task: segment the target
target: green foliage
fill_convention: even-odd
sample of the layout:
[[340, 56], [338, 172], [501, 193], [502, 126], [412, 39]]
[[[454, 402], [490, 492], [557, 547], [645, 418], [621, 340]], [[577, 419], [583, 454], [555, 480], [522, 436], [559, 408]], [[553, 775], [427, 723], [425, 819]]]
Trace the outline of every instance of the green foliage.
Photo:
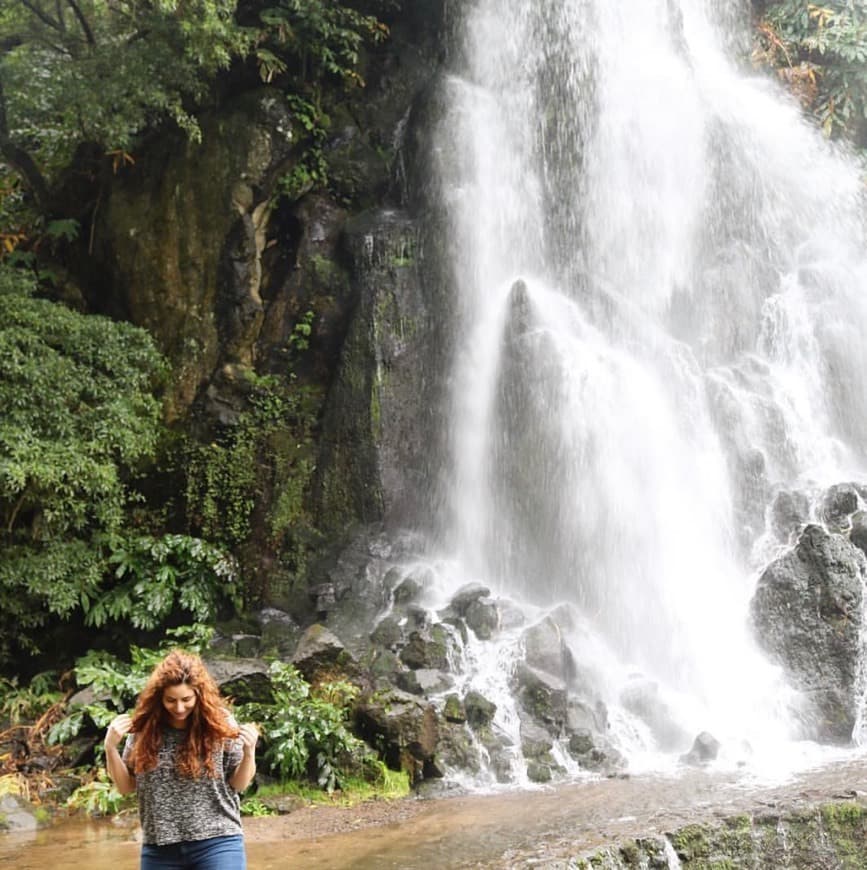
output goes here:
[[23, 722], [36, 720], [51, 707], [62, 699], [63, 695], [57, 688], [57, 676], [53, 671], [35, 675], [27, 687], [19, 686], [17, 678], [0, 678], [0, 720], [12, 725], [17, 725]]
[[93, 780], [77, 788], [66, 801], [66, 805], [69, 809], [83, 811], [92, 816], [102, 816], [113, 815], [131, 805], [133, 799], [129, 796], [121, 795], [104, 771], [99, 770]]
[[365, 763], [365, 777], [350, 775], [342, 777], [339, 791], [327, 792], [305, 780], [298, 780], [258, 786], [256, 797], [257, 801], [267, 806], [271, 797], [295, 796], [307, 803], [349, 807], [368, 800], [393, 800], [408, 796], [411, 790], [408, 772], [390, 770], [382, 761], [372, 760]]
[[247, 54], [255, 34], [235, 22], [236, 0], [160, 0], [154, 3], [149, 0], [82, 0], [53, 3], [9, 0], [0, 16], [0, 39], [13, 43], [1, 59], [0, 74], [8, 111], [10, 136], [16, 143], [33, 143], [33, 158], [50, 173], [67, 165], [76, 147], [83, 142], [97, 143], [106, 151], [132, 148], [136, 134], [147, 126], [168, 117], [197, 138], [198, 126], [188, 107], [203, 99], [217, 70], [227, 67], [233, 58]]
[[109, 589], [88, 608], [88, 623], [99, 626], [109, 620], [126, 621], [140, 629], [154, 629], [167, 619], [177, 607], [199, 621], [207, 621], [215, 615], [219, 600], [233, 589], [237, 573], [236, 562], [221, 549], [199, 539], [183, 535], [164, 535], [158, 538], [147, 536], [130, 537], [113, 546], [109, 558], [109, 563], [114, 566], [114, 575], [120, 582]]
[[289, 346], [295, 351], [302, 352], [309, 348], [309, 342], [312, 331], [312, 325], [315, 315], [312, 310], [308, 310], [294, 326], [288, 341]]
[[314, 188], [323, 186], [327, 183], [328, 168], [324, 150], [329, 120], [314, 103], [296, 94], [287, 94], [287, 102], [295, 122], [306, 132], [301, 155], [292, 168], [278, 179], [276, 187], [276, 196], [282, 196], [291, 201], [296, 200]]
[[[276, 378], [251, 376], [248, 408], [239, 417], [236, 424], [221, 432], [219, 438], [207, 444], [189, 444], [185, 461], [187, 507], [192, 526], [206, 538], [223, 546], [238, 547], [248, 539], [252, 513], [258, 493], [268, 485], [277, 495], [272, 512], [267, 520], [273, 542], [277, 543], [292, 525], [306, 526], [303, 498], [314, 468], [312, 438], [318, 405], [310, 391], [295, 385], [292, 376], [289, 384], [281, 384]], [[309, 341], [311, 315], [301, 322], [296, 342]]]
[[271, 72], [274, 68], [274, 58], [283, 58], [284, 70], [290, 60], [298, 61], [299, 71], [302, 80], [317, 82], [327, 75], [335, 76], [349, 82], [364, 84], [357, 70], [360, 46], [366, 37], [378, 42], [387, 36], [389, 29], [374, 17], [342, 4], [320, 0], [280, 0], [260, 11], [260, 19], [264, 26], [263, 41], [257, 48], [260, 61]]
[[405, 771], [395, 771], [388, 768], [384, 762], [378, 760], [369, 762], [367, 768], [367, 774], [366, 778], [351, 777], [346, 779], [341, 785], [341, 789], [348, 800], [355, 802], [370, 799], [384, 799], [388, 800], [406, 797], [410, 792], [409, 772]]
[[250, 517], [253, 509], [256, 479], [256, 432], [246, 426], [225, 433], [220, 440], [205, 444], [189, 443], [186, 455], [186, 495], [188, 516], [205, 538], [234, 547], [244, 542], [250, 531]]
[[347, 726], [348, 707], [358, 691], [346, 683], [332, 683], [328, 689], [331, 700], [313, 692], [294, 667], [279, 661], [272, 663], [270, 670], [274, 699], [272, 704], [245, 704], [238, 708], [239, 719], [256, 721], [261, 729], [265, 748], [264, 758], [274, 774], [283, 779], [299, 779], [311, 775], [319, 786], [329, 791], [341, 785], [347, 769], [346, 760], [363, 747], [363, 743], [350, 732]]
[[795, 0], [771, 0], [767, 5], [758, 29], [757, 60], [776, 69], [814, 115], [828, 137], [845, 137], [862, 148], [867, 147], [867, 6], [853, 0], [829, 0], [821, 4]]
[[240, 808], [242, 816], [259, 817], [271, 816], [278, 814], [275, 810], [266, 805], [260, 798], [254, 796], [242, 799]]
[[201, 621], [212, 617], [221, 598], [233, 589], [235, 563], [213, 545], [185, 535], [147, 536], [131, 528], [130, 509], [141, 498], [131, 484], [140, 468], [153, 458], [163, 429], [160, 404], [154, 391], [166, 373], [166, 365], [145, 331], [101, 317], [82, 315], [59, 304], [35, 297], [31, 280], [11, 268], [0, 265], [0, 408], [0, 516], [3, 547], [0, 556], [0, 661], [10, 656], [14, 648], [38, 649], [36, 630], [52, 619], [82, 612], [88, 625], [103, 626], [107, 621], [126, 622], [138, 628], [155, 628], [178, 609]]
[[166, 367], [145, 331], [100, 317], [85, 316], [33, 295], [33, 285], [20, 273], [0, 265], [0, 406], [4, 409], [0, 424], [0, 512], [3, 546], [0, 562], [1, 659], [13, 642], [33, 647], [32, 629], [45, 623], [48, 614], [64, 616], [99, 597], [110, 542], [122, 533], [125, 507], [136, 497], [126, 481], [140, 463], [154, 453], [161, 426], [159, 403], [153, 392]]

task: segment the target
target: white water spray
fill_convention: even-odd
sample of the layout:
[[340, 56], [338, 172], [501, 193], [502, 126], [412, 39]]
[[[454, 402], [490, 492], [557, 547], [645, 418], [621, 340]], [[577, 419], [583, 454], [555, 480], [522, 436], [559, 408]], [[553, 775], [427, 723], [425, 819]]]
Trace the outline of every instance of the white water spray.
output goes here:
[[620, 707], [623, 690], [636, 672], [653, 683], [687, 735], [707, 728], [722, 739], [772, 747], [787, 735], [785, 685], [755, 647], [746, 623], [766, 499], [775, 487], [865, 478], [867, 298], [858, 171], [804, 122], [792, 101], [765, 79], [742, 73], [728, 54], [736, 40], [723, 16], [702, 0], [563, 0], [555, 4], [513, 0], [475, 0], [464, 20], [463, 64], [447, 81], [449, 111], [439, 127], [435, 168], [448, 214], [460, 335], [453, 369], [447, 536], [442, 543], [455, 582], [481, 580], [503, 596], [544, 609], [568, 602], [591, 630], [564, 634], [577, 660], [612, 713], [612, 723], [627, 751], [654, 750], [653, 738], [631, 730]]

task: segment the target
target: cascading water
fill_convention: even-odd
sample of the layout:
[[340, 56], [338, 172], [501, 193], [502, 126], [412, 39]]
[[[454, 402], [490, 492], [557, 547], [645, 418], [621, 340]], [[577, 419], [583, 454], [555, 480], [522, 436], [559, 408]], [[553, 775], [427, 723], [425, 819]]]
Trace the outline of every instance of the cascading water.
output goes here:
[[[462, 45], [445, 86], [448, 109], [438, 128], [434, 172], [448, 222], [458, 336], [452, 374], [446, 532], [439, 544], [446, 587], [475, 580], [539, 615], [566, 604], [571, 616], [557, 622], [591, 695], [606, 704], [619, 748], [632, 756], [678, 746], [678, 736], [708, 729], [719, 738], [767, 746], [787, 735], [785, 683], [754, 645], [746, 618], [756, 571], [778, 545], [764, 531], [769, 498], [780, 485], [819, 489], [840, 480], [864, 479], [867, 438], [867, 300], [859, 172], [803, 121], [796, 106], [770, 82], [736, 66], [734, 20], [748, 21], [748, 12], [722, 0], [472, 0], [462, 16]], [[659, 688], [659, 704], [672, 713], [674, 736], [641, 728], [621, 702], [636, 674]], [[464, 680], [496, 694], [503, 688], [516, 635], [505, 631], [500, 655], [468, 656]], [[514, 705], [500, 695], [501, 728], [514, 728]]]

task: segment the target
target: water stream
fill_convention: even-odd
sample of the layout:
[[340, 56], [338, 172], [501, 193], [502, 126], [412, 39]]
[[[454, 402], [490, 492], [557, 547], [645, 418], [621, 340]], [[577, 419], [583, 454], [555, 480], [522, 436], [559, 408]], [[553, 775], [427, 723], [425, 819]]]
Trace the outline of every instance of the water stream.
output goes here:
[[[710, 822], [744, 813], [772, 816], [861, 792], [867, 779], [865, 762], [851, 761], [789, 778], [785, 783], [773, 785], [753, 778], [695, 770], [677, 776], [651, 775], [494, 795], [402, 802], [400, 811], [386, 811], [371, 826], [363, 808], [345, 808], [335, 820], [331, 810], [300, 810], [285, 816], [244, 820], [250, 870], [282, 870], [317, 867], [321, 870], [414, 870], [472, 868], [567, 868], [580, 856], [631, 837], [663, 837], [690, 823]], [[91, 870], [135, 870], [138, 866], [137, 828], [131, 823], [84, 822], [79, 819], [40, 832], [0, 836], [0, 866], [23, 870], [81, 867]], [[678, 867], [677, 856], [670, 849], [669, 867]]]
[[[793, 99], [747, 63], [749, 5], [713, 0], [475, 0], [465, 6], [445, 87], [447, 109], [436, 133], [434, 182], [447, 219], [458, 336], [451, 374], [449, 458], [442, 476], [446, 523], [432, 556], [442, 599], [465, 582], [479, 581], [535, 618], [565, 604], [572, 615], [561, 627], [591, 695], [605, 702], [617, 742], [635, 764], [665, 765], [663, 740], [623, 708], [622, 697], [637, 675], [653, 684], [684, 735], [711, 730], [741, 763], [745, 754], [788, 768], [806, 749], [789, 746], [791, 689], [755, 646], [746, 615], [758, 570], [789, 541], [776, 537], [766, 517], [778, 491], [799, 491], [811, 499], [832, 483], [865, 479], [867, 434], [867, 307], [862, 190], [858, 166], [805, 121]], [[514, 731], [514, 705], [505, 690], [517, 636], [505, 631], [499, 649], [468, 653], [465, 681], [496, 697], [502, 730]]]

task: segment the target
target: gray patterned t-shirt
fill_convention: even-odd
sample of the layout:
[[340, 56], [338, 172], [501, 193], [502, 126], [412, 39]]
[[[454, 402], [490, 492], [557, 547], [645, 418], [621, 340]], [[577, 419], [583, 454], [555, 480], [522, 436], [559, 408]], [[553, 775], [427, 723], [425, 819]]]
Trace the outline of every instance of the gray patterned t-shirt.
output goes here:
[[[204, 772], [196, 778], [182, 777], [175, 770], [176, 751], [186, 736], [186, 731], [165, 726], [163, 730], [163, 738], [156, 767], [152, 770], [135, 775], [140, 819], [144, 844], [160, 845], [242, 834], [239, 796], [228, 781], [242, 760], [243, 744], [239, 738], [224, 741], [222, 749], [214, 751], [215, 778]], [[123, 760], [128, 766], [135, 735], [130, 735], [124, 747]]]

